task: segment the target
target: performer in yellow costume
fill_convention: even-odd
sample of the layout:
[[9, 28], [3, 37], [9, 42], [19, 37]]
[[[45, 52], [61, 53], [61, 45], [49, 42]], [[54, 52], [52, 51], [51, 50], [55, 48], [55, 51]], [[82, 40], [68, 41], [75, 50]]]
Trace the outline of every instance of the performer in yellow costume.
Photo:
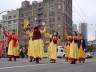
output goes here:
[[41, 32], [39, 26], [36, 26], [33, 31], [33, 38], [32, 36], [34, 51], [35, 49], [35, 57], [36, 63], [40, 63], [39, 62], [42, 58], [44, 54], [44, 44], [42, 38]]
[[20, 50], [19, 41], [18, 42], [17, 40], [16, 45], [14, 49], [14, 56], [17, 58], [19, 58], [20, 54]]
[[35, 56], [34, 52], [36, 52], [34, 50], [33, 43], [32, 39], [33, 33], [30, 29], [27, 29], [26, 32], [27, 35], [29, 40], [28, 43], [28, 49], [27, 54], [30, 59], [30, 63], [31, 62], [35, 60]]
[[78, 40], [77, 35], [75, 31], [70, 39], [70, 46], [69, 59], [71, 64], [75, 64], [78, 58], [78, 42], [77, 44]]
[[50, 38], [50, 43], [48, 49], [48, 56], [50, 60], [51, 63], [56, 63], [57, 53], [58, 41], [60, 38], [61, 37], [59, 37], [57, 32], [55, 32], [52, 36], [51, 40]]
[[15, 62], [16, 60], [16, 59], [19, 55], [19, 49], [18, 36], [19, 35], [15, 34], [15, 30], [13, 30], [12, 33], [11, 32], [8, 36], [7, 34], [4, 30], [3, 32], [5, 36], [6, 36], [8, 40], [7, 39], [8, 45], [8, 54], [7, 52], [9, 59], [9, 61], [12, 61], [12, 57], [13, 57]]
[[84, 49], [85, 51], [86, 45], [85, 41], [82, 36], [80, 36], [78, 43], [79, 50], [78, 53], [78, 59], [81, 64], [81, 62], [84, 63], [85, 61], [86, 55]]
[[68, 63], [69, 58], [70, 46], [70, 42], [68, 38], [65, 43], [64, 48], [65, 58]]

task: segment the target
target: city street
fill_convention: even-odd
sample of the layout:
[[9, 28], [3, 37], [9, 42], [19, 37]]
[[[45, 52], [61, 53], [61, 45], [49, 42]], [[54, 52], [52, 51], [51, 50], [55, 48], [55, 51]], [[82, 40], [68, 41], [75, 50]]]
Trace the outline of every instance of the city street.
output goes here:
[[17, 62], [12, 61], [14, 62], [9, 62], [5, 60], [7, 59], [0, 59], [0, 72], [96, 72], [96, 59], [94, 58], [92, 59], [88, 59], [85, 64], [83, 64], [77, 63], [76, 65], [72, 65], [66, 62], [65, 63], [63, 59], [58, 59], [56, 64], [53, 64], [49, 63], [47, 59], [43, 59], [40, 63], [41, 64], [36, 64], [35, 62], [31, 63], [29, 63], [27, 59], [18, 59]]
[[[96, 0], [0, 0], [0, 72], [96, 72], [96, 13]], [[84, 64], [85, 57], [86, 59], [85, 63]], [[70, 60], [70, 63], [66, 62]], [[34, 60], [33, 62], [33, 58], [35, 58]], [[15, 58], [20, 57], [17, 59]], [[40, 63], [39, 61], [40, 58]]]

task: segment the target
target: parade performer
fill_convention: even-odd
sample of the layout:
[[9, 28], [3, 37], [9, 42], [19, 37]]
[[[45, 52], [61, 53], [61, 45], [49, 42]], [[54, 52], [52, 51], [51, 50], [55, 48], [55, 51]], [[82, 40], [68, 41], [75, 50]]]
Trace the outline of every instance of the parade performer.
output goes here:
[[78, 40], [76, 32], [75, 31], [70, 39], [70, 49], [69, 56], [70, 64], [75, 64], [78, 58], [78, 43], [77, 45]]
[[65, 43], [64, 47], [65, 59], [68, 63], [69, 58], [70, 46], [69, 36], [68, 36]]
[[33, 42], [32, 38], [33, 34], [32, 30], [28, 28], [26, 31], [26, 35], [27, 35], [29, 40], [28, 43], [28, 49], [27, 53], [29, 58], [30, 58], [30, 62], [34, 61], [35, 57], [34, 52]]
[[39, 62], [42, 58], [44, 54], [44, 50], [43, 47], [44, 49], [44, 44], [42, 38], [41, 32], [39, 26], [36, 26], [33, 31], [33, 38], [32, 36], [34, 50], [35, 52], [35, 59], [36, 63], [40, 63]]
[[[44, 23], [42, 26], [41, 24], [40, 31], [42, 35], [42, 43], [44, 46], [42, 47], [47, 48], [50, 40], [50, 33], [49, 35], [47, 27]], [[43, 53], [45, 56], [44, 52], [44, 50]], [[45, 49], [41, 49], [43, 50]]]
[[86, 58], [85, 50], [86, 46], [85, 41], [81, 35], [78, 42], [79, 51], [78, 52], [78, 59], [81, 64], [81, 62], [84, 63]]
[[19, 55], [19, 47], [18, 36], [19, 35], [15, 34], [15, 30], [11, 31], [13, 32], [8, 35], [7, 34], [4, 29], [3, 31], [4, 34], [7, 38], [8, 49], [8, 53], [7, 54], [9, 58], [9, 62], [10, 60], [11, 62], [13, 57], [15, 62], [16, 60], [16, 59]]
[[58, 32], [55, 32], [52, 36], [50, 40], [50, 43], [48, 49], [48, 56], [50, 60], [51, 63], [56, 63], [57, 54], [57, 50], [58, 42], [60, 38], [58, 35]]

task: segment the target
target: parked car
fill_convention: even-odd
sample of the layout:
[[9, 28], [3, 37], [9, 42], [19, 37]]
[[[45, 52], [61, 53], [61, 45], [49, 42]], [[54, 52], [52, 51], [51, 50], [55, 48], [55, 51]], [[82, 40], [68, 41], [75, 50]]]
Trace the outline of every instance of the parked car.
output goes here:
[[57, 51], [57, 57], [59, 58], [63, 58], [65, 54], [64, 53], [64, 47], [62, 46], [58, 46]]
[[86, 52], [86, 58], [93, 58], [93, 52]]

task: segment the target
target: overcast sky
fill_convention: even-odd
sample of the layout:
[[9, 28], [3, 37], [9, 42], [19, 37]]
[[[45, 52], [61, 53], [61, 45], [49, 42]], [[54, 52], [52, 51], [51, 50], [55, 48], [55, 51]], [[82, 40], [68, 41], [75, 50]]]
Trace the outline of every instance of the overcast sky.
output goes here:
[[73, 0], [73, 21], [77, 24], [81, 22], [85, 22], [88, 23], [88, 39], [91, 40], [95, 39], [96, 25], [96, 0]]
[[[96, 15], [96, 0], [73, 0], [73, 22], [78, 25], [80, 22], [84, 22], [88, 23], [88, 38], [89, 40], [93, 40], [95, 37], [95, 32], [94, 34], [96, 25], [96, 19], [95, 21], [96, 17], [95, 19]], [[4, 11], [5, 10], [9, 10], [19, 8], [21, 6], [21, 2], [25, 0], [0, 0], [0, 12]], [[34, 0], [27, 0], [31, 2], [30, 3], [32, 3], [32, 1], [36, 1]], [[43, 0], [35, 0], [37, 1], [41, 1]]]

